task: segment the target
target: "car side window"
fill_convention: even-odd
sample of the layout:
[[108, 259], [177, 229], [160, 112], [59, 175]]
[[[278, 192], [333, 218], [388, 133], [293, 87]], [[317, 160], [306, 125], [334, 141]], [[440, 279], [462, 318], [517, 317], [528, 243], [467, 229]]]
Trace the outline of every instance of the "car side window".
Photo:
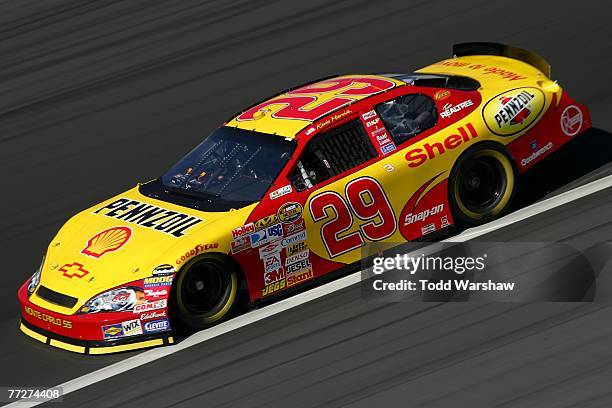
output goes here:
[[376, 157], [376, 152], [360, 121], [354, 120], [318, 135], [309, 141], [300, 158], [295, 169], [289, 178], [291, 182], [297, 191], [302, 191], [337, 175], [353, 168]]
[[387, 129], [390, 133], [396, 145], [399, 145], [414, 136], [432, 127], [437, 123], [438, 117], [437, 109], [433, 100], [427, 96], [422, 94], [408, 94], [380, 104], [375, 107], [378, 114], [382, 119]]

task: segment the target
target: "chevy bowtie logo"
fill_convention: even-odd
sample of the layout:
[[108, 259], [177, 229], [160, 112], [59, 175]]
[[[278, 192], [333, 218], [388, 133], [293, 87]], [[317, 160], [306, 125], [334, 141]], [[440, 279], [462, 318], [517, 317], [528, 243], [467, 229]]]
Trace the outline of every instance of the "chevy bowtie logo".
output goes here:
[[87, 275], [90, 271], [85, 270], [82, 264], [78, 263], [74, 263], [70, 264], [66, 264], [59, 269], [60, 272], [63, 272], [63, 276], [70, 278], [75, 277], [82, 278]]

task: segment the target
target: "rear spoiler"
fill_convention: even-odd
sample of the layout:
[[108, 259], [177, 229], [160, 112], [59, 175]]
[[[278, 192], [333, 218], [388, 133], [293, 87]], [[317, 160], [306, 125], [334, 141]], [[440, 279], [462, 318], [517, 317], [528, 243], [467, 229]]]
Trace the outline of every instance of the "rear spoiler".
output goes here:
[[533, 66], [541, 71], [549, 78], [551, 77], [551, 68], [549, 63], [543, 58], [537, 54], [523, 49], [504, 44], [484, 42], [475, 42], [471, 43], [461, 43], [453, 45], [453, 55], [456, 57], [474, 55], [491, 55], [502, 56], [519, 60]]

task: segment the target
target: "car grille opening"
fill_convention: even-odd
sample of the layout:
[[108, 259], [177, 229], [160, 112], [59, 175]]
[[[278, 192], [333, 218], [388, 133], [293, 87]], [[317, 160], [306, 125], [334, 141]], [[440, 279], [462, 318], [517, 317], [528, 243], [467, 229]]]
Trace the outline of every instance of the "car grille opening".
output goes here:
[[61, 306], [69, 308], [73, 308], [77, 303], [78, 299], [73, 297], [56, 292], [46, 287], [41, 285], [37, 291], [37, 295], [41, 298], [51, 303]]

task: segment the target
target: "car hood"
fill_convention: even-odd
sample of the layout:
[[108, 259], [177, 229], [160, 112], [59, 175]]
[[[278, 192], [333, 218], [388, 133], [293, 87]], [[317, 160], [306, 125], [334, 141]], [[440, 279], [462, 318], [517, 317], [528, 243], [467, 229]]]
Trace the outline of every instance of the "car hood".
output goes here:
[[178, 269], [179, 257], [199, 245], [213, 247], [216, 252], [229, 253], [232, 229], [242, 225], [256, 204], [240, 209], [223, 212], [204, 212], [145, 197], [135, 188], [77, 214], [63, 226], [49, 245], [42, 269], [40, 285], [59, 293], [78, 298], [77, 305], [71, 310], [46, 301], [34, 295], [30, 298], [33, 303], [52, 311], [67, 314], [73, 313], [84, 303], [96, 295], [109, 289], [150, 276], [154, 268], [160, 265], [170, 264]]

